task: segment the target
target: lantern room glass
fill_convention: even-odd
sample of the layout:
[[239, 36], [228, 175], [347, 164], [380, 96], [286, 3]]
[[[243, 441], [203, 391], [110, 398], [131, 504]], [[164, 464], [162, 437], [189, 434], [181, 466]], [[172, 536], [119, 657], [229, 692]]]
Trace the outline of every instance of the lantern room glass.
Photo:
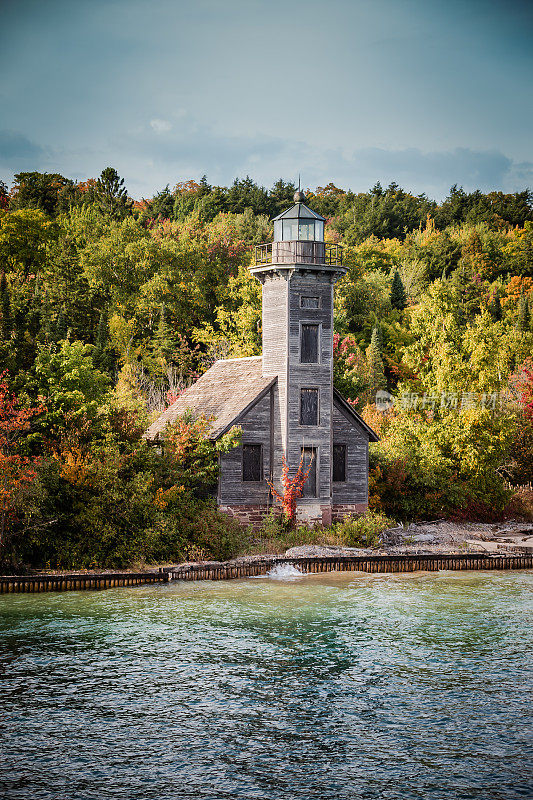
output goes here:
[[309, 219], [285, 219], [274, 222], [274, 241], [324, 241], [324, 224], [321, 220]]

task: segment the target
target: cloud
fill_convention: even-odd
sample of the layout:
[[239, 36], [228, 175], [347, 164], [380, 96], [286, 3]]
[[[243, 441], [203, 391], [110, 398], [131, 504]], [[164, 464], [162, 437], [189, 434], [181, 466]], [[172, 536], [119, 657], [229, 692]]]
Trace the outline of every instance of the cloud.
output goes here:
[[412, 191], [425, 193], [437, 199], [444, 197], [452, 185], [457, 184], [470, 191], [477, 189], [484, 191], [499, 190], [511, 192], [533, 185], [533, 162], [517, 163], [499, 151], [477, 151], [467, 148], [458, 148], [448, 151], [424, 152], [417, 148], [390, 150], [375, 148], [359, 148], [347, 156], [335, 150], [326, 155], [326, 161], [335, 176], [347, 175], [358, 186], [363, 185], [370, 186], [378, 180], [385, 185], [394, 181]]
[[157, 133], [165, 133], [169, 132], [172, 128], [171, 123], [165, 120], [156, 118], [150, 121], [150, 125], [153, 130]]
[[499, 151], [478, 151], [467, 148], [456, 148], [452, 150], [425, 152], [417, 148], [390, 149], [369, 147], [343, 150], [339, 148], [321, 149], [304, 142], [261, 135], [255, 136], [220, 134], [208, 127], [200, 125], [189, 115], [182, 115], [163, 136], [150, 125], [112, 143], [136, 165], [129, 182], [140, 187], [145, 194], [157, 187], [148, 188], [142, 179], [149, 174], [152, 180], [160, 179], [161, 185], [190, 177], [199, 178], [205, 173], [212, 183], [228, 184], [236, 177], [243, 177], [248, 174], [261, 183], [271, 186], [277, 178], [294, 179], [301, 172], [303, 184], [312, 187], [332, 181], [341, 187], [361, 191], [366, 190], [379, 181], [385, 186], [394, 181], [413, 193], [424, 193], [438, 200], [444, 198], [452, 185], [459, 184], [469, 191], [479, 188], [483, 191], [500, 190], [511, 192], [533, 185], [533, 162], [516, 162]]
[[45, 154], [45, 149], [32, 141], [23, 134], [17, 131], [9, 130], [0, 130], [0, 162], [6, 166], [15, 170], [26, 167], [35, 169], [37, 165]]
[[320, 148], [303, 141], [263, 135], [242, 135], [219, 132], [208, 126], [200, 125], [188, 112], [178, 111], [169, 120], [157, 118], [122, 136], [83, 148], [53, 148], [39, 145], [20, 132], [0, 130], [0, 164], [5, 171], [42, 170], [60, 172], [68, 177], [79, 179], [99, 174], [102, 168], [110, 164], [116, 167], [134, 196], [151, 196], [167, 184], [173, 185], [181, 180], [207, 175], [211, 183], [225, 185], [248, 174], [261, 184], [271, 186], [277, 178], [294, 179], [301, 173], [304, 186], [314, 187], [333, 181], [337, 186], [365, 192], [379, 180], [384, 187], [394, 180], [407, 190], [441, 200], [447, 195], [452, 185], [459, 184], [468, 192], [478, 188], [484, 191], [498, 190], [512, 192], [533, 186], [533, 162], [515, 161], [499, 151], [479, 151], [467, 148], [425, 152], [418, 148], [389, 149], [372, 147], [360, 148]]

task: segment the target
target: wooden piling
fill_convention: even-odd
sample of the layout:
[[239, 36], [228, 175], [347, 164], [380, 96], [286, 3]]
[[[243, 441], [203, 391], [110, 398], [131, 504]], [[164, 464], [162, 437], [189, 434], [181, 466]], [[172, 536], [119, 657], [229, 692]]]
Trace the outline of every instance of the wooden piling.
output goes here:
[[166, 582], [177, 579], [191, 581], [236, 579], [267, 574], [276, 564], [292, 564], [304, 573], [319, 573], [335, 571], [361, 571], [371, 573], [388, 573], [447, 570], [512, 570], [533, 568], [533, 554], [498, 554], [500, 555], [480, 554], [419, 555], [375, 556], [337, 556], [302, 558], [270, 557], [247, 563], [202, 564], [178, 567], [168, 572], [136, 573], [118, 573], [18, 576], [0, 576], [0, 594], [15, 593], [36, 593], [48, 591], [95, 590], [121, 586], [136, 586], [146, 583]]

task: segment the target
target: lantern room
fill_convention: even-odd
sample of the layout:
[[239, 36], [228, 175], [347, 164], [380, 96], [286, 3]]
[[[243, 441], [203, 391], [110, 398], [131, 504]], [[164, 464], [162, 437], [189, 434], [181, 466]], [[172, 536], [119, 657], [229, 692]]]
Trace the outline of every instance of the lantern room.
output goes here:
[[324, 218], [312, 210], [304, 203], [305, 197], [301, 191], [297, 191], [294, 196], [295, 204], [291, 208], [274, 218], [274, 242], [289, 241], [307, 241], [324, 242]]

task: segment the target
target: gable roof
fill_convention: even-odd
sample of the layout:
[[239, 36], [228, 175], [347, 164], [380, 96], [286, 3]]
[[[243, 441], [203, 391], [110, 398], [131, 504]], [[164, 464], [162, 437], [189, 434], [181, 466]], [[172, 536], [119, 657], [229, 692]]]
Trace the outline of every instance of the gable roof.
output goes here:
[[342, 395], [338, 390], [334, 389], [333, 393], [334, 397], [334, 401], [342, 412], [350, 419], [361, 428], [368, 437], [370, 442], [378, 442], [379, 438], [373, 430], [362, 418]]
[[172, 423], [188, 409], [196, 415], [205, 414], [206, 418], [213, 417], [210, 434], [210, 439], [217, 439], [231, 427], [243, 413], [249, 409], [276, 382], [276, 378], [262, 376], [262, 356], [256, 357], [219, 360], [209, 369], [168, 408], [156, 419], [142, 437], [153, 442], [163, 437], [167, 425]]

